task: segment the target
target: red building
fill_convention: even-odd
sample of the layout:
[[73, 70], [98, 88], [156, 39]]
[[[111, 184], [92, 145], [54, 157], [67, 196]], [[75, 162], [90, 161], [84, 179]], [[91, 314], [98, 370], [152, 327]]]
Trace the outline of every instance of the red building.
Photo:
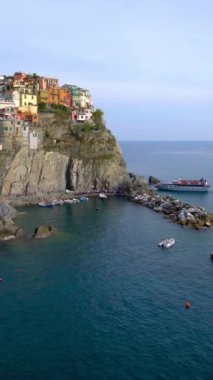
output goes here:
[[26, 78], [26, 74], [21, 72], [15, 72], [14, 76], [14, 80], [22, 80]]

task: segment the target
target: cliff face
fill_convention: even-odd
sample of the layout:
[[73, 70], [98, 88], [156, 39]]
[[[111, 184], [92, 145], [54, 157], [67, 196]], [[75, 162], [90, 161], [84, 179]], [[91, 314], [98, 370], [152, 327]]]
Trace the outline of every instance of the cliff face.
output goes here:
[[127, 178], [127, 174], [125, 164], [119, 147], [116, 141], [109, 131], [104, 127], [98, 129], [82, 126], [77, 126], [74, 128], [67, 123], [60, 123], [48, 127], [44, 133], [48, 137], [44, 138], [43, 145], [39, 150], [35, 151], [31, 150], [27, 147], [22, 147], [3, 169], [1, 175], [1, 194], [6, 196], [11, 195], [24, 195], [39, 194], [51, 192], [62, 192], [66, 189], [77, 191], [89, 191], [93, 188], [102, 189], [114, 189]]
[[28, 148], [24, 147], [18, 152], [11, 164], [3, 180], [2, 189], [2, 195], [25, 195], [34, 194], [51, 191], [62, 191], [65, 187], [66, 183], [65, 174], [68, 161], [68, 157], [56, 152], [45, 152], [43, 149], [34, 153], [30, 152]]

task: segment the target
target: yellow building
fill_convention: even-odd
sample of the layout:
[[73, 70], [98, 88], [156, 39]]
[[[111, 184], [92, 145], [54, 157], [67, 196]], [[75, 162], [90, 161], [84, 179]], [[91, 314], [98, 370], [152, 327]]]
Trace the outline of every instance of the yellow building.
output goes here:
[[21, 112], [23, 115], [26, 114], [33, 115], [37, 115], [38, 111], [38, 106], [36, 105], [27, 105], [26, 107], [26, 105], [18, 108], [20, 114]]
[[29, 114], [33, 115], [37, 115], [38, 108], [37, 104], [38, 104], [37, 100], [37, 95], [29, 92], [22, 92], [24, 93], [20, 93], [20, 104], [19, 111], [24, 114], [26, 113]]
[[39, 103], [48, 103], [49, 98], [49, 94], [48, 90], [42, 90], [39, 92], [39, 96], [38, 99]]
[[29, 106], [37, 106], [38, 102], [37, 95], [32, 93], [27, 93], [25, 92], [20, 94], [20, 107]]

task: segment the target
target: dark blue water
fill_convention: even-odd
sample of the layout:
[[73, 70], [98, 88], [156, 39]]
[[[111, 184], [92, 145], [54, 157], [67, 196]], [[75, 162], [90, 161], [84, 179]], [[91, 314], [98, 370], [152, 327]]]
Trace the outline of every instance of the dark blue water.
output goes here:
[[181, 178], [198, 179], [203, 178], [207, 179], [211, 187], [208, 194], [189, 193], [171, 193], [184, 201], [189, 201], [195, 204], [199, 204], [213, 212], [213, 142], [123, 142], [121, 145], [130, 172], [135, 172], [136, 174], [143, 175], [147, 178], [152, 175], [165, 182]]
[[[212, 364], [213, 360], [213, 301], [213, 264], [208, 257], [213, 248], [212, 230], [194, 231], [173, 224], [152, 211], [121, 199], [109, 199], [105, 202], [93, 200], [83, 204], [60, 206], [54, 209], [22, 208], [25, 213], [19, 219], [19, 223], [31, 235], [35, 225], [45, 223], [55, 225], [59, 231], [54, 237], [42, 241], [6, 242], [0, 246], [0, 277], [4, 279], [0, 284], [1, 303], [0, 324], [0, 380], [16, 380], [113, 379], [164, 379], [209, 380], [213, 378]], [[147, 175], [152, 174], [158, 176], [157, 165], [164, 174], [159, 176], [167, 178], [179, 176], [180, 145], [176, 144], [176, 153], [170, 153], [170, 144], [154, 143], [123, 143], [122, 147], [130, 170]], [[212, 143], [207, 154], [203, 155], [196, 173], [193, 158], [191, 177], [205, 176], [212, 182], [210, 151], [213, 147]], [[170, 250], [160, 250], [156, 244], [166, 236], [174, 236], [177, 242]], [[200, 202], [211, 203], [211, 194], [199, 198]], [[197, 151], [197, 143], [187, 145], [190, 152]], [[191, 308], [186, 311], [184, 304], [186, 300], [191, 301]], [[151, 159], [155, 150], [155, 160]]]

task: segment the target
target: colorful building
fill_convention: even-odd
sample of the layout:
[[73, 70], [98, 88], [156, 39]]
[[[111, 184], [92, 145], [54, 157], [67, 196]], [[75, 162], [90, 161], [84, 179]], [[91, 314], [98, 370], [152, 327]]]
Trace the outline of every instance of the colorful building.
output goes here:
[[[28, 109], [22, 110], [21, 109], [18, 111], [18, 115], [20, 120], [25, 121], [32, 123], [38, 123], [39, 120], [37, 112], [36, 112], [35, 111], [34, 106], [29, 106]], [[37, 111], [37, 108], [36, 110]]]
[[8, 100], [7, 100], [4, 98], [0, 98], [0, 110], [3, 109], [5, 109], [7, 107], [15, 107], [15, 104], [13, 100], [12, 99]]
[[22, 72], [15, 72], [14, 75], [14, 80], [19, 80], [17, 81], [22, 80], [26, 78], [26, 74]]
[[20, 105], [20, 92], [17, 90], [7, 90], [4, 92], [4, 96], [5, 100], [10, 101], [12, 100], [15, 104], [16, 107], [18, 108]]
[[27, 107], [31, 105], [32, 106], [37, 106], [38, 102], [37, 101], [37, 94], [34, 93], [26, 90], [20, 93], [20, 107], [24, 107], [25, 106]]
[[37, 122], [38, 120], [37, 114], [38, 112], [38, 107], [37, 96], [35, 93], [25, 90], [25, 91], [20, 93], [20, 105], [18, 109], [19, 115], [21, 120], [25, 120], [33, 122]]
[[44, 90], [40, 90], [38, 96], [38, 103], [46, 103], [47, 105], [49, 98], [49, 93], [48, 89]]
[[72, 111], [71, 115], [72, 121], [76, 122], [80, 122], [91, 121], [93, 113], [93, 110], [89, 108], [90, 109], [77, 109], [73, 111]]
[[80, 94], [80, 107], [83, 108], [93, 107], [93, 104], [92, 97], [89, 91], [84, 89], [81, 89]]
[[81, 91], [80, 87], [73, 85], [66, 84], [61, 87], [68, 90], [69, 90], [71, 94], [72, 98], [72, 107], [76, 108], [80, 107], [80, 89]]
[[83, 122], [92, 120], [93, 108], [93, 104], [92, 97], [89, 91], [78, 86], [66, 84], [59, 88], [59, 81], [57, 78], [45, 77], [35, 74], [28, 74], [21, 72], [15, 72], [13, 76], [0, 75], [0, 116], [1, 120], [17, 119], [33, 123], [38, 123], [38, 103], [43, 103], [53, 105], [59, 105], [71, 108], [70, 111], [71, 119], [76, 122]]
[[66, 84], [61, 87], [64, 88], [65, 88], [71, 92], [72, 98], [72, 106], [75, 108], [93, 108], [93, 104], [92, 97], [89, 91], [85, 89], [83, 89], [75, 85], [72, 85]]
[[59, 80], [57, 78], [43, 77], [39, 77], [39, 89], [41, 90], [45, 90], [52, 87], [59, 87]]
[[16, 118], [18, 114], [17, 109], [15, 106], [14, 106], [9, 105], [5, 106], [5, 108], [1, 108], [0, 111], [0, 119], [2, 120], [6, 120]]
[[48, 89], [49, 96], [48, 101], [49, 104], [62, 105], [69, 107], [71, 106], [72, 102], [71, 94], [70, 91], [64, 88], [54, 87]]

